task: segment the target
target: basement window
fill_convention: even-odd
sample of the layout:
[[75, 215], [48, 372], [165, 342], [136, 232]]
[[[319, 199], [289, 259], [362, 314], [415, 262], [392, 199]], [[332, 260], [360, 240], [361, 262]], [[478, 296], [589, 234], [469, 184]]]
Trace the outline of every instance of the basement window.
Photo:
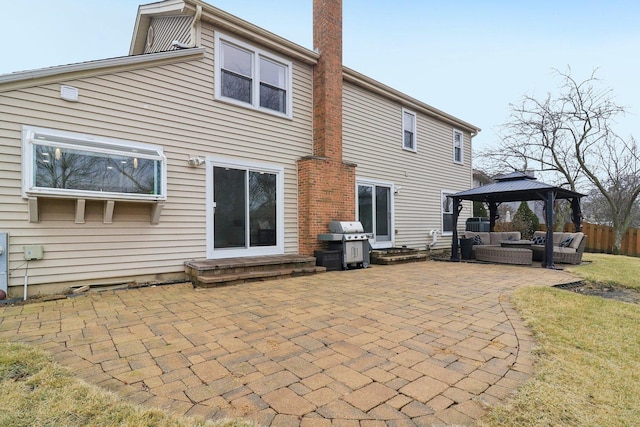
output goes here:
[[215, 95], [217, 99], [226, 101], [235, 104], [291, 118], [292, 114], [291, 107], [291, 71], [292, 67], [291, 63], [247, 44], [217, 33], [216, 37], [215, 60], [216, 67], [215, 72]]
[[62, 131], [23, 126], [23, 191], [25, 198], [41, 196], [83, 199], [94, 199], [140, 201], [166, 201], [166, 160], [161, 147], [134, 142], [111, 139]]

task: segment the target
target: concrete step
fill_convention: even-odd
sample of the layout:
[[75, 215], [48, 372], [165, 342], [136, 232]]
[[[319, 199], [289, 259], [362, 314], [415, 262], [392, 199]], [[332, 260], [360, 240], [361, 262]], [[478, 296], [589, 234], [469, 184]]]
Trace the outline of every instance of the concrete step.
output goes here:
[[371, 257], [371, 263], [381, 265], [390, 265], [404, 263], [427, 261], [428, 257], [427, 253], [421, 251], [417, 251], [405, 253], [377, 253], [374, 251]]

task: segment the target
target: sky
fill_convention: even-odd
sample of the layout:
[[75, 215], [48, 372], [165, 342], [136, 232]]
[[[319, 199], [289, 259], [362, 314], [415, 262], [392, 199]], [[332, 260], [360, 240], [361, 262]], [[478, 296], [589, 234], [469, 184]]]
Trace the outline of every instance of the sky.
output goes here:
[[[616, 129], [623, 136], [633, 135], [640, 139], [640, 3], [636, 0], [611, 0], [607, 2], [587, 0], [459, 0], [455, 2], [438, 0], [343, 0], [343, 64], [350, 68], [482, 129], [473, 140], [474, 151], [497, 145], [500, 126], [508, 120], [511, 104], [517, 103], [525, 94], [541, 98], [557, 89], [559, 80], [553, 69], [565, 71], [570, 67], [572, 76], [579, 81], [587, 79], [595, 69], [604, 87], [612, 89], [616, 102], [627, 109], [627, 115], [619, 120]], [[138, 5], [151, 2], [140, 0], [0, 0], [0, 74], [127, 55], [131, 40]], [[211, 4], [307, 48], [312, 49], [312, 0], [209, 0]]]

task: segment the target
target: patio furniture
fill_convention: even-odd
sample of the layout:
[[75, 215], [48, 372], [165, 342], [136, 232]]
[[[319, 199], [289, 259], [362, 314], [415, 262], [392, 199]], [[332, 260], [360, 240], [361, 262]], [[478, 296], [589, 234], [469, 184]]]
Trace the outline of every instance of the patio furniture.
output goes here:
[[[576, 233], [553, 232], [553, 261], [558, 263], [573, 264], [580, 264], [582, 261], [582, 256], [585, 249], [587, 236], [580, 232]], [[531, 248], [533, 252], [533, 259], [537, 261], [543, 261], [545, 248], [545, 244], [534, 244]], [[546, 232], [537, 230], [534, 234], [534, 242], [541, 241], [539, 240], [546, 237]]]
[[480, 246], [494, 246], [499, 247], [502, 241], [517, 241], [521, 240], [521, 234], [519, 231], [503, 232], [477, 232], [467, 231], [461, 234], [462, 238], [471, 239], [473, 240], [471, 259], [475, 258], [475, 250]]
[[475, 256], [476, 260], [495, 263], [518, 265], [531, 265], [533, 252], [529, 249], [495, 246], [485, 246], [481, 245], [475, 247]]

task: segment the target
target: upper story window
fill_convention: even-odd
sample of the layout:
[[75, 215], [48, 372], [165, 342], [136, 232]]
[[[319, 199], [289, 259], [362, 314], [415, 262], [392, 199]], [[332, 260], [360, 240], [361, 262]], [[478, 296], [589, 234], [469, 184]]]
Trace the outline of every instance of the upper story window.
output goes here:
[[453, 159], [455, 163], [460, 163], [460, 164], [464, 163], [463, 144], [463, 133], [457, 130], [453, 130]]
[[116, 140], [62, 131], [24, 126], [23, 131], [23, 192], [25, 196], [51, 196], [58, 197], [152, 201], [166, 200], [166, 160], [161, 147], [133, 142]]
[[231, 102], [240, 105], [290, 117], [292, 116], [291, 103], [291, 95], [292, 91], [291, 80], [292, 64], [289, 62], [244, 43], [216, 33], [216, 79], [216, 98]]
[[407, 150], [413, 151], [417, 151], [417, 143], [416, 118], [416, 114], [410, 111], [403, 109], [403, 148]]

